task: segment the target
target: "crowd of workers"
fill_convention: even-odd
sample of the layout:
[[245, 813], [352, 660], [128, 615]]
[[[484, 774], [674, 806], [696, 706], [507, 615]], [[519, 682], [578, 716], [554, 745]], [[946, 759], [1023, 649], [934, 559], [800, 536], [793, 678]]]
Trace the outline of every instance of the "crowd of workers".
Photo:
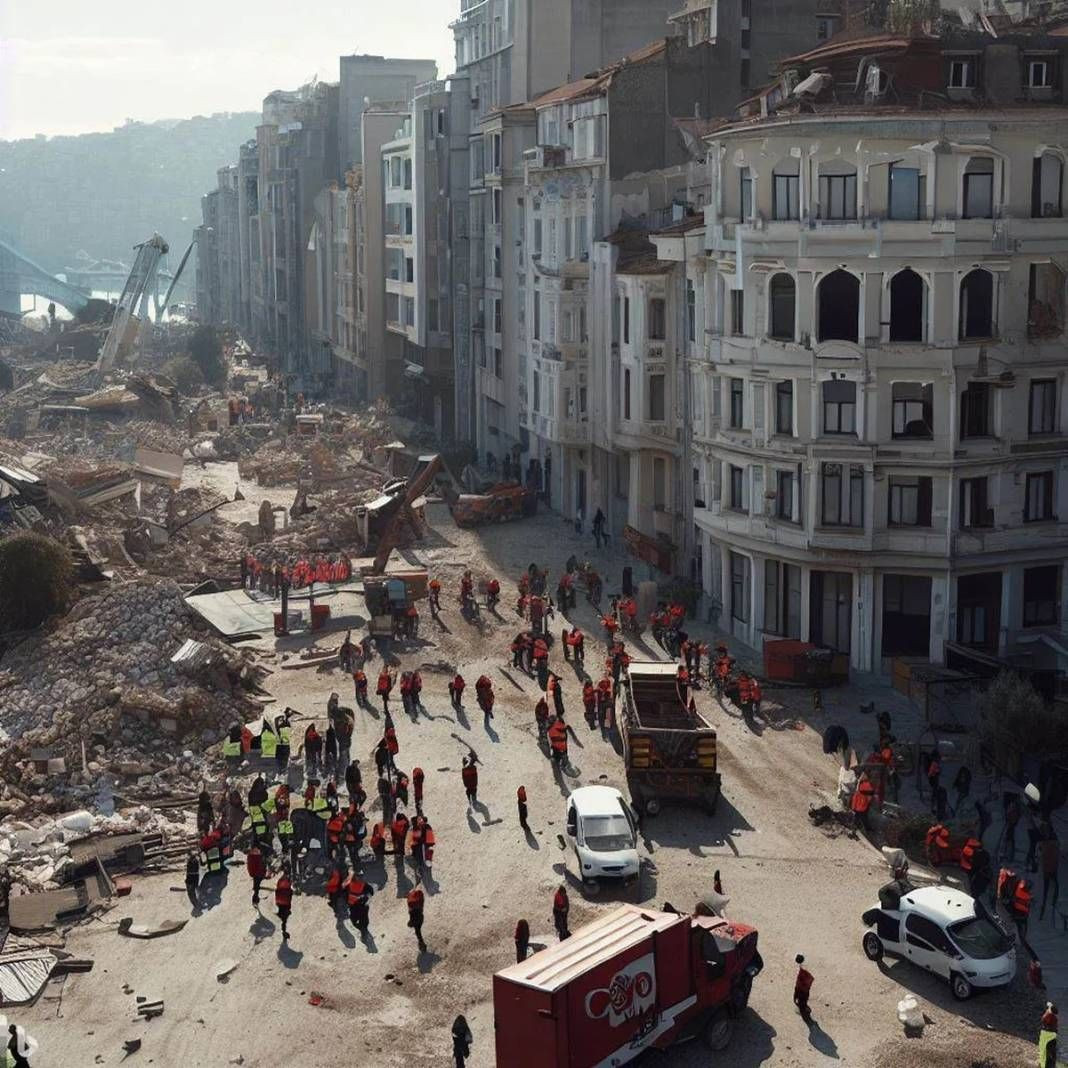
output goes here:
[[329, 556], [302, 557], [286, 559], [273, 557], [269, 560], [261, 559], [252, 553], [247, 553], [240, 559], [240, 568], [242, 588], [261, 591], [277, 599], [291, 589], [314, 588], [315, 584], [323, 585], [343, 583], [352, 577], [352, 561], [345, 553]]

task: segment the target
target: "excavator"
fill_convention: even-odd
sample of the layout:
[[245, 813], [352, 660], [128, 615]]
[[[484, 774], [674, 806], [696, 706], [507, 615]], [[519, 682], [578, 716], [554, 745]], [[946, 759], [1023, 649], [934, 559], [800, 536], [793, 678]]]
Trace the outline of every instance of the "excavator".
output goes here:
[[417, 536], [422, 536], [422, 523], [416, 512], [419, 499], [430, 489], [438, 475], [446, 470], [439, 454], [419, 455], [414, 471], [406, 481], [400, 480], [386, 486], [384, 494], [363, 509], [359, 518], [361, 536], [367, 547], [375, 546], [375, 554], [371, 575], [383, 575], [391, 552], [398, 543], [405, 526], [410, 526]]

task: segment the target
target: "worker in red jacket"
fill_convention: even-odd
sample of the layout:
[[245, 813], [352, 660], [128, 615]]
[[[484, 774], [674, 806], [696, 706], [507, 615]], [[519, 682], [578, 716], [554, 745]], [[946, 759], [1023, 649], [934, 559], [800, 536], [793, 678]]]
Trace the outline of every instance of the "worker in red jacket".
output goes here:
[[387, 668], [383, 668], [379, 676], [377, 686], [377, 694], [382, 700], [384, 710], [387, 714], [389, 710], [388, 703], [394, 681], [392, 673]]
[[591, 680], [587, 679], [583, 685], [582, 698], [584, 709], [584, 715], [591, 731], [596, 728], [598, 693]]
[[521, 918], [517, 923], [514, 934], [514, 938], [516, 950], [516, 959], [517, 963], [524, 961], [528, 953], [530, 938], [529, 924], [526, 920]]
[[461, 710], [463, 694], [466, 684], [462, 675], [458, 671], [449, 684], [449, 691], [452, 707], [457, 711]]
[[493, 718], [493, 711], [494, 697], [492, 683], [490, 679], [486, 676], [482, 674], [476, 682], [476, 692], [478, 703], [484, 714], [487, 719]]
[[539, 742], [545, 738], [549, 723], [550, 717], [548, 702], [543, 695], [537, 702], [535, 708], [535, 716]]
[[266, 864], [261, 848], [255, 841], [246, 854], [246, 865], [248, 873], [253, 881], [253, 888], [252, 903], [258, 907], [260, 898], [259, 893], [262, 881], [266, 874]]
[[527, 816], [528, 818], [527, 797], [526, 791], [524, 785], [520, 785], [517, 790], [517, 804], [519, 820], [520, 825], [524, 830], [528, 829]]
[[793, 999], [795, 1004], [798, 1008], [802, 1019], [810, 1026], [813, 1022], [809, 1005], [809, 998], [811, 989], [814, 982], [814, 977], [804, 966], [804, 955], [798, 954], [795, 959], [799, 967], [798, 973], [796, 978]]
[[477, 767], [473, 757], [464, 757], [462, 764], [462, 780], [465, 790], [469, 809], [477, 803], [478, 775]]
[[553, 919], [557, 935], [561, 942], [571, 936], [568, 927], [569, 900], [565, 884], [560, 884], [554, 894], [553, 901]]
[[287, 928], [287, 923], [291, 913], [293, 891], [288, 869], [283, 868], [276, 882], [275, 891], [275, 902], [277, 913], [280, 919], [283, 940], [288, 940], [289, 936]]
[[350, 920], [353, 924], [364, 936], [367, 932], [369, 921], [369, 900], [375, 890], [355, 873], [347, 883], [345, 888]]
[[414, 767], [412, 773], [412, 782], [414, 801], [417, 812], [421, 811], [424, 792], [425, 773], [421, 767]]
[[329, 905], [335, 912], [343, 890], [344, 877], [343, 870], [340, 863], [335, 863], [327, 880], [326, 887], [326, 892]]
[[423, 938], [422, 931], [424, 916], [425, 897], [423, 891], [417, 887], [407, 893], [407, 904], [409, 916], [408, 926], [412, 928], [416, 936], [420, 952], [427, 952], [427, 946]]

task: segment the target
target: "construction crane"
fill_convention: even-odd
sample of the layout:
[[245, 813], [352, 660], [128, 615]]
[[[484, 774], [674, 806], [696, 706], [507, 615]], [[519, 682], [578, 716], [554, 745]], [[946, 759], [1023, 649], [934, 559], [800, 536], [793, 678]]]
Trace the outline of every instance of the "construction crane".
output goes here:
[[167, 242], [157, 232], [148, 241], [136, 246], [137, 256], [116, 307], [110, 328], [95, 367], [97, 375], [102, 377], [110, 371], [121, 351], [125, 351], [135, 343], [143, 320], [147, 317], [149, 296], [154, 293], [161, 259], [170, 250]]

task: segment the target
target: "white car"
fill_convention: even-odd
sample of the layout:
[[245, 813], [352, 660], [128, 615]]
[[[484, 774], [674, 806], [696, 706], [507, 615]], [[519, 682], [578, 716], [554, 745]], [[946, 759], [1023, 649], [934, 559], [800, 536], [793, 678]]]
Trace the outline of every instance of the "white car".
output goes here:
[[631, 879], [638, 876], [640, 863], [637, 848], [637, 819], [619, 790], [603, 786], [587, 786], [573, 791], [567, 799], [566, 818], [567, 834], [573, 841], [581, 877], [591, 889], [602, 879]]
[[865, 912], [862, 919], [869, 929], [863, 936], [863, 950], [870, 960], [879, 961], [885, 953], [900, 957], [949, 981], [953, 995], [960, 1000], [968, 999], [976, 988], [1003, 987], [1011, 982], [1016, 972], [1015, 940], [989, 913], [983, 904], [962, 891], [945, 885], [908, 889], [900, 896], [893, 890], [897, 884], [891, 884], [880, 893], [880, 905]]

